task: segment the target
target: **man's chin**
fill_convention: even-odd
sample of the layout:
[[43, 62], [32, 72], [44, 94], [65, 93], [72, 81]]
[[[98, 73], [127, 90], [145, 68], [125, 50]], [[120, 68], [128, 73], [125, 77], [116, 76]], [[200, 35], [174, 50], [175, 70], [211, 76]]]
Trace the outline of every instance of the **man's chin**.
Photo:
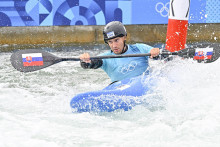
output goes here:
[[121, 53], [117, 50], [112, 51], [116, 54], [120, 54]]

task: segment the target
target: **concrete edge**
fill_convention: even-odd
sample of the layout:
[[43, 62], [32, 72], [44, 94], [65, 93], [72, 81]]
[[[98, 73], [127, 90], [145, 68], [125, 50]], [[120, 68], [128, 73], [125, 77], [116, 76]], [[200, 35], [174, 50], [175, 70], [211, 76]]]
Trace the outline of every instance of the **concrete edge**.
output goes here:
[[[104, 26], [41, 26], [39, 27], [0, 27], [0, 51], [10, 51], [16, 49], [29, 48], [50, 47], [54, 47], [76, 45], [91, 45], [104, 44], [102, 32]], [[128, 34], [127, 42], [130, 43], [165, 43], [166, 36], [167, 30], [167, 25], [162, 24], [160, 25], [126, 25], [126, 27]], [[200, 42], [220, 42], [220, 24], [189, 24], [188, 31], [187, 39], [187, 43]]]

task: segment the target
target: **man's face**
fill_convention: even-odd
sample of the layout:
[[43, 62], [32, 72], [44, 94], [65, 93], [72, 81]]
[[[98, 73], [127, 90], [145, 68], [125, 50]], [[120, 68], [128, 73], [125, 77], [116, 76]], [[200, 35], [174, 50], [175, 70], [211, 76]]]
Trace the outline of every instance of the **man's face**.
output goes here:
[[111, 50], [116, 54], [121, 54], [123, 50], [124, 46], [124, 42], [126, 39], [126, 37], [124, 36], [122, 37], [117, 37], [113, 39], [111, 39], [107, 41], [109, 46], [110, 46]]

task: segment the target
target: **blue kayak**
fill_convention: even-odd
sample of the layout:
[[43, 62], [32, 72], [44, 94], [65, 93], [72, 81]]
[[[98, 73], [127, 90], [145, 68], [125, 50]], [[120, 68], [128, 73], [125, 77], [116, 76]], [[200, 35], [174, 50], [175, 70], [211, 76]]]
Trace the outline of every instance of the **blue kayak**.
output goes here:
[[135, 106], [141, 103], [140, 99], [138, 97], [145, 95], [146, 93], [149, 89], [149, 85], [146, 84], [145, 81], [148, 76], [144, 76], [142, 75], [140, 76], [116, 82], [99, 91], [86, 92], [86, 93], [79, 94], [72, 98], [70, 105], [72, 109], [73, 112], [111, 112], [120, 109], [127, 111], [131, 109]]

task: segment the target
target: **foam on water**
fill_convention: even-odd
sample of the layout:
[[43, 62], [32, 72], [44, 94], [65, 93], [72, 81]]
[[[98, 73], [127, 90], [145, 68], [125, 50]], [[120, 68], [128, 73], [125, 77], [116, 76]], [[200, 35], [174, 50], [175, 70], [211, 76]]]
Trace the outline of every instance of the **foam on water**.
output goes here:
[[[186, 147], [184, 146], [218, 147], [220, 144], [220, 102], [219, 94], [220, 86], [220, 59], [210, 64], [200, 64], [190, 60], [182, 60], [178, 58], [174, 62], [170, 62], [165, 64], [159, 61], [151, 62], [153, 77], [156, 81], [157, 85], [152, 88], [153, 92], [143, 97], [147, 101], [153, 104], [149, 106], [141, 105], [136, 107], [130, 111], [125, 112], [120, 110], [112, 113], [103, 113], [99, 114], [89, 113], [72, 113], [69, 104], [72, 97], [79, 93], [90, 91], [99, 90], [108, 85], [110, 81], [106, 75], [102, 70], [87, 70], [81, 69], [78, 62], [63, 62], [52, 66], [42, 70], [30, 73], [21, 73], [15, 70], [11, 65], [9, 60], [11, 53], [0, 53], [0, 104], [0, 146], [5, 147], [30, 146], [34, 147], [45, 146], [61, 147], [78, 146], [149, 146], [153, 147], [162, 146], [174, 147], [179, 146]], [[54, 54], [61, 56], [75, 56], [81, 53], [81, 51], [61, 53], [55, 52]], [[160, 98], [164, 99], [159, 102]], [[93, 53], [98, 54], [98, 51]]]

